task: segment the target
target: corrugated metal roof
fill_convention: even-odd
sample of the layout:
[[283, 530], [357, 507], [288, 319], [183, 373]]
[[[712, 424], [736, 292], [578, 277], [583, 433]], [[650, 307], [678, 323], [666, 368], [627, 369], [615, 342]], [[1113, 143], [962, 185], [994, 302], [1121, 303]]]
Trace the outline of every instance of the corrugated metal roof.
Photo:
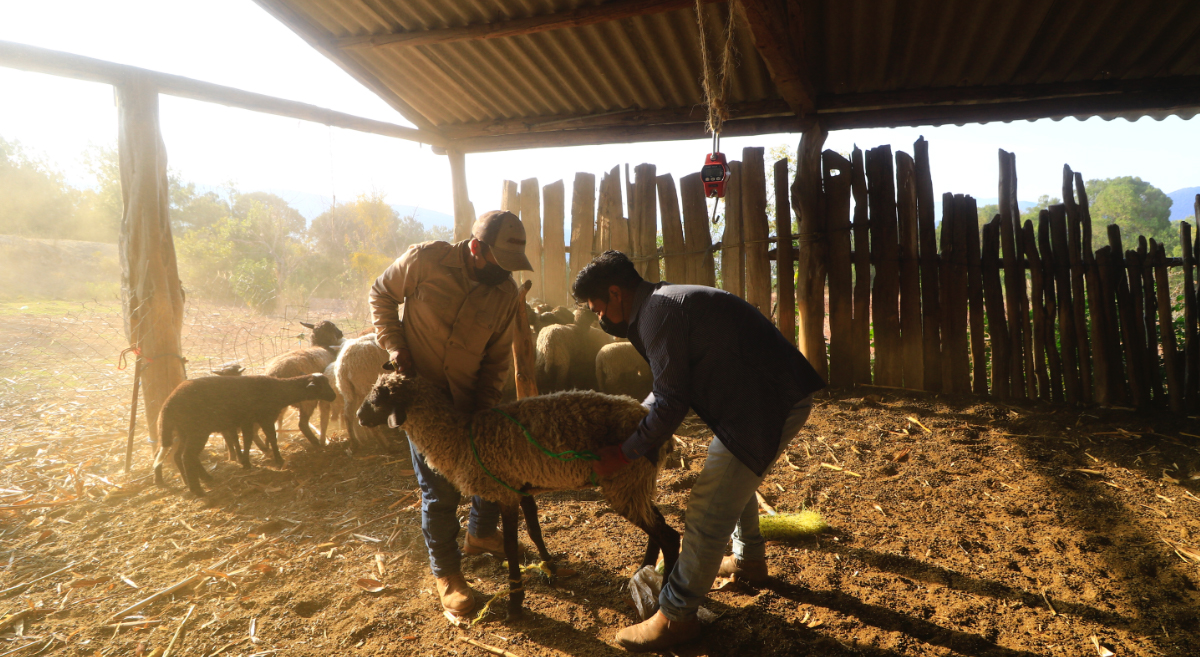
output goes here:
[[[1066, 116], [1191, 116], [1200, 104], [1200, 2], [1191, 0], [831, 0], [779, 0], [780, 28], [795, 48], [815, 96], [816, 113], [832, 126], [926, 124]], [[431, 127], [454, 139], [618, 126], [631, 128], [626, 137], [652, 134], [631, 129], [653, 124], [688, 123], [697, 129], [703, 118], [702, 68], [695, 7], [514, 36], [413, 45], [339, 45], [339, 39], [422, 32], [566, 13], [608, 3], [591, 0], [256, 0], [381, 95], [420, 127]], [[740, 16], [734, 30], [738, 59], [729, 100], [741, 118], [793, 115], [754, 42], [750, 25]], [[712, 30], [708, 43], [718, 44], [728, 5], [709, 1], [703, 8]], [[779, 129], [788, 122], [757, 120], [738, 128], [744, 131]]]

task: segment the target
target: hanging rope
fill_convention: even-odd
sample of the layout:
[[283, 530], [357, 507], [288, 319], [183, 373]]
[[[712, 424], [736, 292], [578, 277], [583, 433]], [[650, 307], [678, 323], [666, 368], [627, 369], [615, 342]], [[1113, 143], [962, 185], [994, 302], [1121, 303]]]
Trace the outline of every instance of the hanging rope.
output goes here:
[[724, 121], [729, 119], [727, 99], [729, 94], [732, 79], [731, 72], [736, 66], [735, 58], [736, 54], [733, 42], [733, 33], [735, 2], [729, 2], [729, 16], [724, 31], [725, 40], [719, 72], [713, 62], [707, 43], [707, 28], [703, 0], [697, 0], [696, 9], [703, 73], [703, 87], [708, 113], [706, 129], [714, 135], [714, 152], [716, 152], [718, 138]]

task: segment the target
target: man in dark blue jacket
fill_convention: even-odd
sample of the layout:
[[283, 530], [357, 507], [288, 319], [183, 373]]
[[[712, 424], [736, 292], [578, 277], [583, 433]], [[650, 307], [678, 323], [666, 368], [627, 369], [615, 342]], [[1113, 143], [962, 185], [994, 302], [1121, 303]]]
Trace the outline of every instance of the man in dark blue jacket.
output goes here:
[[[686, 525], [681, 553], [659, 596], [660, 609], [651, 619], [618, 632], [617, 644], [631, 651], [661, 650], [693, 638], [700, 632], [695, 612], [718, 574], [760, 584], [768, 578], [764, 541], [758, 528], [757, 490], [768, 470], [807, 420], [814, 393], [826, 385], [804, 357], [757, 309], [736, 296], [710, 287], [645, 282], [625, 254], [608, 250], [583, 269], [574, 283], [573, 295], [599, 315], [602, 329], [617, 337], [626, 337], [649, 363], [654, 377], [653, 392], [645, 401], [650, 413], [623, 445], [604, 448], [593, 467], [604, 477], [638, 458], [653, 458], [663, 441], [670, 439], [690, 408], [715, 432], [703, 470], [693, 486], [686, 513]], [[723, 558], [725, 546], [732, 535], [734, 555]]]

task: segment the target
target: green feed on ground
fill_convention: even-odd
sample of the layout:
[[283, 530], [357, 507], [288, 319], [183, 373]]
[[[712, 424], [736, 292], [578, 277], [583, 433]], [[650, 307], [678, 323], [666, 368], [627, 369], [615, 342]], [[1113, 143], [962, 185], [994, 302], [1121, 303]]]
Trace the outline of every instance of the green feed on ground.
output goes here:
[[828, 524], [819, 512], [811, 510], [804, 510], [798, 513], [783, 513], [775, 515], [759, 516], [761, 534], [768, 540], [783, 540], [815, 535], [820, 533], [830, 528]]

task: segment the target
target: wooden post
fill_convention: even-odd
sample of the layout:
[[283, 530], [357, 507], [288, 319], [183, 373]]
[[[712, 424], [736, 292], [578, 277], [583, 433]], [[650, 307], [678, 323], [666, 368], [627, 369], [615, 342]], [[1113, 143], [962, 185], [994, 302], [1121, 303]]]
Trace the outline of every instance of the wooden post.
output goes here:
[[682, 198], [682, 209], [685, 226], [685, 243], [688, 254], [687, 259], [688, 283], [716, 287], [716, 280], [714, 255], [712, 249], [712, 237], [702, 180], [699, 173], [692, 173], [680, 179], [680, 191]]
[[503, 180], [502, 187], [501, 210], [513, 213], [520, 216], [520, 197], [517, 183], [509, 180]]
[[1156, 282], [1157, 300], [1163, 359], [1166, 371], [1167, 389], [1170, 411], [1179, 413], [1183, 408], [1182, 387], [1176, 354], [1176, 344], [1171, 309], [1171, 301], [1164, 247], [1151, 238], [1150, 249], [1154, 254], [1154, 271]]
[[852, 150], [851, 187], [854, 200], [853, 228], [854, 244], [854, 291], [851, 346], [854, 361], [853, 382], [857, 384], [870, 384], [872, 380], [871, 356], [872, 352], [871, 335], [870, 299], [871, 293], [870, 232], [868, 208], [868, 195], [863, 152], [857, 146]]
[[593, 252], [597, 255], [611, 249], [611, 217], [620, 215], [620, 203], [619, 188], [616, 192], [615, 206], [614, 210], [613, 186], [620, 184], [613, 181], [619, 177], [619, 167], [615, 167], [610, 171], [604, 174], [601, 178], [597, 203], [597, 211], [593, 241]]
[[724, 199], [724, 228], [721, 244], [721, 288], [740, 297], [745, 298], [743, 271], [744, 265], [741, 190], [742, 172], [741, 161], [733, 161], [729, 163], [730, 177], [726, 184], [726, 195]]
[[897, 205], [900, 269], [900, 312], [902, 363], [904, 387], [917, 390], [925, 390], [921, 306], [917, 203], [915, 175], [915, 164], [911, 156], [903, 152], [896, 152], [895, 159], [897, 182]]
[[144, 362], [140, 375], [146, 421], [151, 436], [158, 443], [158, 417], [167, 396], [186, 378], [181, 346], [181, 330], [184, 306], [183, 290], [178, 275], [175, 250], [169, 219], [169, 190], [166, 153], [160, 130], [157, 91], [139, 79], [116, 88], [119, 127], [118, 147], [123, 209], [118, 248], [122, 270], [121, 285], [125, 333], [130, 345]]
[[[1096, 252], [1096, 268], [1100, 291], [1100, 305], [1103, 311], [1102, 318], [1106, 338], [1103, 343], [1103, 352], [1108, 370], [1107, 404], [1125, 405], [1127, 396], [1125, 391], [1126, 381], [1121, 355], [1121, 344], [1116, 295], [1115, 281], [1111, 271], [1105, 271], [1112, 268], [1111, 247], [1103, 247]], [[1100, 256], [1101, 251], [1105, 251], [1105, 259], [1102, 264]], [[1093, 323], [1097, 320], [1097, 316], [1091, 316]]]
[[[936, 392], [941, 391], [941, 372], [940, 368], [941, 352], [938, 261], [934, 198], [927, 142], [921, 137], [914, 144], [917, 206], [919, 232], [922, 304], [922, 334], [923, 376], [926, 390]], [[979, 243], [978, 230], [972, 228], [975, 255], [972, 259], [975, 275], [979, 275]], [[972, 339], [974, 344], [975, 325], [972, 320]], [[982, 326], [978, 334], [982, 345], [983, 333]], [[986, 392], [986, 376], [981, 389]], [[978, 292], [982, 300], [981, 288]], [[976, 391], [980, 388], [977, 382]]]
[[961, 210], [963, 216], [961, 229], [965, 233], [966, 241], [967, 279], [967, 295], [969, 303], [969, 314], [973, 391], [979, 395], [986, 395], [988, 391], [987, 374], [988, 359], [985, 346], [985, 312], [983, 300], [983, 288], [981, 268], [980, 232], [978, 226], [978, 210], [976, 200], [972, 197], [966, 196], [964, 205]]
[[748, 147], [743, 149], [742, 160], [742, 178], [741, 193], [743, 232], [745, 240], [746, 277], [745, 282], [747, 301], [770, 319], [772, 315], [771, 290], [771, 267], [768, 259], [770, 227], [766, 212], [766, 189], [764, 147]]
[[656, 165], [644, 163], [635, 168], [636, 181], [634, 185], [634, 195], [630, 210], [631, 228], [631, 239], [634, 244], [634, 251], [637, 255], [636, 263], [644, 278], [650, 282], [659, 282], [661, 277], [657, 245], [657, 219], [658, 205], [656, 196]]
[[527, 297], [532, 285], [532, 281], [526, 280], [520, 285], [517, 303], [517, 312], [513, 324], [514, 338], [512, 348], [513, 353], [516, 389], [518, 399], [537, 396], [538, 392], [536, 380], [536, 359], [533, 333], [528, 321], [528, 315], [525, 311]]
[[528, 295], [534, 298], [545, 300], [544, 267], [542, 260], [541, 189], [536, 178], [521, 180], [520, 195], [520, 218], [526, 230], [526, 255], [534, 268], [533, 272], [520, 272], [520, 280], [532, 280], [532, 287]]
[[869, 205], [871, 228], [871, 258], [876, 270], [872, 294], [873, 301], [872, 314], [875, 339], [875, 381], [878, 385], [901, 387], [902, 380], [899, 315], [898, 311], [899, 279], [896, 202], [891, 148], [887, 144], [867, 151], [867, 166]]
[[971, 389], [970, 372], [970, 361], [968, 353], [968, 270], [967, 257], [968, 229], [974, 226], [973, 215], [967, 217], [968, 206], [965, 195], [955, 195], [953, 201], [955, 207], [952, 219], [954, 225], [951, 231], [953, 244], [951, 262], [951, 311], [947, 321], [949, 329], [949, 348], [948, 357], [955, 390], [965, 392]]
[[565, 187], [562, 179], [545, 186], [542, 190], [545, 216], [543, 226], [543, 268], [544, 272], [543, 279], [545, 300], [553, 306], [566, 306], [569, 302], [566, 277], [566, 257], [564, 240], [565, 220]]
[[471, 229], [475, 219], [472, 206], [469, 198], [465, 167], [465, 155], [460, 151], [447, 148], [446, 153], [448, 157], [451, 174], [454, 221], [453, 239], [456, 243], [471, 237]]
[[572, 220], [570, 263], [568, 290], [573, 289], [573, 284], [581, 269], [593, 259], [596, 205], [596, 179], [594, 173], [576, 173], [573, 188], [571, 216]]
[[1029, 269], [1031, 277], [1031, 304], [1033, 316], [1032, 329], [1033, 333], [1032, 338], [1034, 362], [1033, 374], [1036, 378], [1038, 389], [1038, 398], [1044, 401], [1051, 401], [1050, 380], [1046, 368], [1046, 331], [1043, 272], [1037, 246], [1037, 240], [1032, 221], [1026, 221], [1022, 230], [1022, 238], [1025, 246], [1024, 251], [1029, 255]]
[[132, 391], [130, 407], [130, 420], [127, 435], [127, 439], [125, 459], [125, 473], [131, 472], [137, 413], [140, 384], [142, 359], [135, 355], [134, 358], [135, 363], [134, 367]]
[[799, 210], [799, 253], [797, 293], [797, 303], [799, 311], [799, 348], [822, 378], [828, 379], [824, 330], [825, 316], [825, 275], [827, 252], [827, 241], [824, 236], [826, 225], [822, 179], [821, 154], [828, 132], [818, 123], [814, 123], [804, 130], [799, 147], [796, 179], [791, 187], [792, 205]]
[[852, 321], [853, 305], [852, 292], [850, 203], [851, 193], [851, 162], [832, 150], [825, 150], [822, 157], [829, 250], [828, 280], [829, 300], [829, 384], [835, 387], [847, 387], [854, 382], [854, 359], [852, 337], [853, 326]]
[[1138, 236], [1138, 253], [1141, 264], [1142, 287], [1144, 300], [1144, 309], [1143, 324], [1145, 328], [1147, 350], [1146, 354], [1147, 372], [1154, 404], [1161, 407], [1166, 407], [1162, 369], [1160, 365], [1157, 313], [1157, 295], [1155, 291], [1155, 280], [1153, 264], [1156, 258], [1155, 252], [1149, 251], [1145, 236]]
[[[789, 191], [790, 184], [787, 158], [776, 161], [773, 168], [775, 197], [775, 220], [777, 240], [776, 275], [777, 275], [776, 296], [777, 301], [776, 324], [779, 330], [793, 345], [797, 344], [796, 327], [795, 282], [795, 250], [793, 246], [792, 227], [792, 215]], [[846, 237], [848, 251], [849, 245], [849, 233]], [[833, 274], [831, 269], [830, 278], [832, 287]]]
[[1200, 392], [1200, 338], [1197, 334], [1196, 294], [1193, 270], [1195, 266], [1190, 224], [1184, 220], [1180, 225], [1180, 236], [1183, 258], [1184, 342], [1185, 367], [1184, 406], [1189, 412], [1194, 410], [1199, 406], [1197, 397]]
[[[1124, 253], [1119, 226], [1113, 224], [1108, 227], [1108, 234], [1111, 251], [1110, 255], [1112, 271], [1111, 276], [1115, 286], [1118, 316], [1120, 321], [1120, 333], [1127, 376], [1130, 398], [1136, 407], [1143, 410], [1147, 408], [1147, 400], [1141, 399], [1145, 380], [1143, 363], [1141, 357], [1145, 346], [1138, 342], [1138, 334], [1133, 325], [1141, 320], [1134, 314], [1130, 288], [1128, 283]], [[1119, 361], [1122, 352], [1117, 352]]]
[[679, 201], [674, 179], [669, 173], [656, 177], [657, 195], [660, 208], [663, 240], [663, 264], [664, 280], [680, 284], [687, 283], [684, 230], [681, 222]]
[[[989, 338], [992, 358], [992, 380], [991, 391], [993, 396], [999, 399], [1007, 399], [1009, 394], [1009, 348], [1010, 344], [1004, 308], [1004, 301], [999, 273], [999, 214], [982, 227], [981, 273], [987, 313]], [[943, 235], [945, 230], [943, 218]], [[947, 238], [943, 237], [943, 245]]]
[[[1102, 346], [1107, 339], [1104, 323], [1098, 322], [1087, 323], [1088, 311], [1085, 307], [1084, 289], [1086, 283], [1087, 299], [1099, 299], [1100, 293], [1092, 245], [1092, 232], [1090, 212], [1082, 175], [1073, 173], [1077, 198], [1075, 214], [1070, 214], [1070, 205], [1067, 206], [1071, 240], [1071, 286], [1073, 306], [1074, 326], [1078, 348], [1079, 376], [1081, 401], [1086, 404], [1094, 401], [1105, 403], [1108, 395], [1109, 377], [1107, 363], [1097, 362], [1098, 355], [1103, 351]], [[1064, 166], [1064, 201], [1071, 197], [1067, 176], [1072, 174], [1068, 168]], [[1099, 309], [1095, 302], [1089, 301], [1087, 305], [1095, 317]], [[1060, 304], [1064, 297], [1060, 292]]]
[[1055, 280], [1058, 297], [1059, 322], [1065, 394], [1065, 401], [1070, 404], [1076, 404], [1081, 402], [1079, 371], [1076, 356], [1078, 343], [1075, 322], [1075, 305], [1072, 298], [1073, 279], [1070, 263], [1075, 256], [1068, 246], [1065, 205], [1058, 204], [1049, 207], [1050, 232], [1055, 268]]
[[1132, 361], [1139, 370], [1141, 378], [1139, 386], [1133, 390], [1134, 405], [1140, 409], [1148, 409], [1151, 403], [1150, 364], [1146, 358], [1147, 351], [1144, 319], [1145, 315], [1142, 279], [1142, 260], [1137, 251], [1131, 249], [1126, 251], [1125, 256], [1126, 271], [1121, 273], [1127, 277], [1131, 312], [1131, 326], [1135, 348]]
[[631, 238], [629, 221], [622, 213], [622, 207], [621, 184], [619, 174], [619, 168], [615, 167], [607, 178], [609, 184], [605, 189], [602, 184], [599, 215], [604, 226], [605, 250], [615, 250], [631, 256]]
[[1050, 240], [1050, 219], [1048, 210], [1042, 210], [1039, 214], [1037, 233], [1039, 255], [1043, 285], [1045, 328], [1044, 343], [1049, 369], [1049, 377], [1051, 400], [1056, 403], [1063, 402], [1063, 378], [1062, 365], [1057, 344], [1058, 340], [1055, 328], [1058, 307], [1055, 290], [1055, 274], [1056, 268]]
[[1018, 399], [1026, 397], [1023, 348], [1024, 342], [1024, 326], [1021, 300], [1024, 290], [1024, 271], [1016, 249], [1015, 226], [1019, 219], [1019, 207], [1015, 207], [1015, 156], [1000, 149], [999, 154], [1000, 163], [999, 208], [1001, 220], [1000, 229], [1000, 240], [1003, 253], [1004, 281], [1008, 327], [1010, 335], [1010, 361], [1011, 395]]
[[1016, 286], [1019, 314], [1018, 318], [1021, 334], [1021, 345], [1023, 378], [1025, 383], [1024, 396], [1029, 399], [1036, 399], [1037, 389], [1035, 377], [1033, 373], [1032, 334], [1027, 282], [1024, 263], [1026, 259], [1024, 251], [1024, 243], [1020, 236], [1021, 229], [1020, 210], [1017, 191], [1018, 181], [1016, 166], [1015, 153], [1009, 153], [1008, 159], [1011, 172], [1009, 191], [1011, 199], [1012, 223], [1015, 244], [1017, 277]]

